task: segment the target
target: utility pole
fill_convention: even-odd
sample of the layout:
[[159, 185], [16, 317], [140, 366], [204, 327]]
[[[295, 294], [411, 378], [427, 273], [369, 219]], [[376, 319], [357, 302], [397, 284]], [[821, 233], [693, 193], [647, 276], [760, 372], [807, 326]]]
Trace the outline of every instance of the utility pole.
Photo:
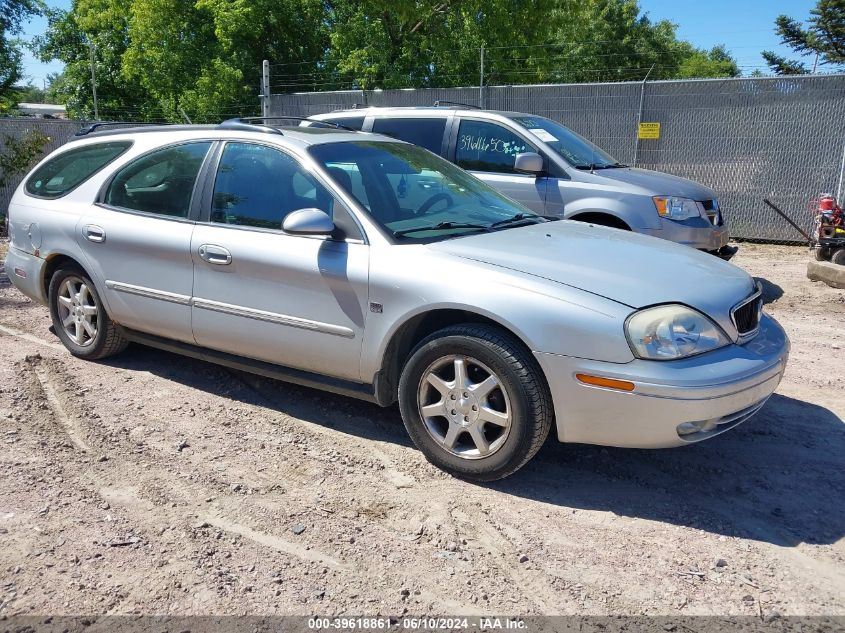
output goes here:
[[96, 77], [95, 62], [95, 44], [89, 40], [91, 74], [92, 80], [92, 87], [94, 111], [94, 116], [95, 122], [99, 120], [97, 90]]
[[270, 116], [270, 64], [269, 60], [264, 60], [262, 67], [262, 116], [266, 117]]
[[813, 68], [812, 73], [812, 74], [816, 74], [819, 60], [819, 53], [820, 52], [816, 51]]
[[479, 94], [479, 105], [481, 109], [485, 108], [484, 81], [484, 72], [485, 52], [485, 48], [482, 46], [480, 49], [480, 71]]
[[638, 155], [639, 141], [639, 127], [642, 122], [645, 94], [647, 80], [656, 65], [653, 63], [642, 82], [641, 87], [641, 92], [638, 113], [637, 130], [636, 128], [634, 143], [634, 158], [633, 156], [632, 166], [636, 167]]

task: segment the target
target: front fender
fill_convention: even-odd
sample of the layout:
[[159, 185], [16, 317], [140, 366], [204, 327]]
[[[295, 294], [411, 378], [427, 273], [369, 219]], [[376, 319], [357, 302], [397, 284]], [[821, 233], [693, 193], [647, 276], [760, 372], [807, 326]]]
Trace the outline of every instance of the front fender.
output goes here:
[[[460, 310], [482, 316], [510, 331], [532, 351], [552, 353], [619, 363], [630, 362], [633, 358], [624, 335], [624, 322], [631, 311], [629, 307], [602, 297], [527, 274], [504, 270], [488, 264], [435, 255], [429, 251], [416, 267], [405, 257], [402, 263], [392, 262], [389, 250], [373, 249], [370, 285], [370, 301], [381, 305], [382, 312], [369, 314], [363, 340], [361, 367], [362, 377], [372, 377], [379, 371], [387, 349], [397, 332], [411, 319], [436, 310]], [[410, 267], [425, 274], [406, 274]]]
[[661, 221], [655, 210], [653, 202], [650, 198], [630, 194], [620, 199], [613, 197], [592, 197], [575, 200], [565, 205], [564, 210], [564, 219], [571, 219], [575, 216], [585, 213], [603, 213], [618, 218], [634, 230], [650, 229], [656, 230], [661, 228]]

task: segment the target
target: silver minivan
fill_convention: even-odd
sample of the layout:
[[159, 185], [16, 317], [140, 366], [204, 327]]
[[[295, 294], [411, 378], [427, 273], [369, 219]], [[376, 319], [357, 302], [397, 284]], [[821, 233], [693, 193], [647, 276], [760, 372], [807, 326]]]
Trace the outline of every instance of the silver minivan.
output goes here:
[[[576, 220], [633, 231], [670, 240], [729, 259], [737, 250], [728, 246], [729, 234], [715, 191], [693, 181], [663, 173], [624, 165], [592, 143], [561, 124], [540, 116], [522, 113], [473, 109], [468, 106], [436, 107], [401, 107], [342, 110], [310, 117], [318, 121], [328, 121], [351, 129], [388, 135], [423, 147], [453, 162], [538, 214]], [[396, 193], [401, 198], [429, 198], [436, 184], [424, 173], [399, 183]]]

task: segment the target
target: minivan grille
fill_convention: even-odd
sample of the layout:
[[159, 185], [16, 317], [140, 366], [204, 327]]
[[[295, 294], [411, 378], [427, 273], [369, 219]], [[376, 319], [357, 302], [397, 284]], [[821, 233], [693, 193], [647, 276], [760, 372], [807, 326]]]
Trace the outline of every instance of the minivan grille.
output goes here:
[[752, 333], [758, 328], [760, 315], [762, 307], [762, 297], [760, 291], [734, 309], [732, 313], [733, 320], [739, 334], [742, 336]]
[[722, 216], [717, 200], [711, 199], [701, 201], [701, 204], [706, 214], [709, 221], [715, 226], [722, 226], [723, 224]]

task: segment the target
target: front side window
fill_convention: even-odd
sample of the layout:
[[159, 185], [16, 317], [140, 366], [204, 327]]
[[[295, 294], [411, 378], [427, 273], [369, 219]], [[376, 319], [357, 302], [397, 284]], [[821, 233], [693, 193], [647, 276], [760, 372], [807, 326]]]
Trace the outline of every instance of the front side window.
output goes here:
[[314, 145], [309, 151], [316, 160], [323, 165], [336, 183], [359, 202], [379, 225], [399, 241], [406, 242], [439, 240], [473, 233], [507, 229], [530, 223], [544, 222], [545, 220], [449, 162], [418, 147], [403, 143], [364, 140]]
[[383, 118], [375, 120], [372, 131], [405, 141], [429, 150], [440, 155], [446, 123], [446, 117], [436, 118]]
[[198, 173], [212, 142], [198, 142], [169, 147], [147, 154], [131, 162], [118, 171], [107, 190], [104, 201], [107, 205], [130, 210], [177, 218], [187, 218]]
[[613, 168], [626, 167], [609, 154], [586, 139], [562, 125], [544, 117], [534, 116], [513, 116], [512, 120], [530, 131], [547, 144], [570, 164], [580, 170]]
[[129, 141], [122, 141], [83, 146], [62, 153], [49, 160], [32, 174], [26, 184], [26, 191], [33, 196], [52, 199], [61, 197], [75, 188], [122, 154], [133, 144]]
[[498, 124], [484, 121], [462, 120], [459, 128], [456, 151], [456, 163], [466, 170], [499, 173], [517, 173], [514, 167], [515, 159], [518, 154], [526, 152], [536, 152], [536, 149], [515, 133]]
[[334, 209], [333, 198], [329, 191], [293, 158], [278, 150], [267, 146], [244, 143], [228, 143], [225, 147], [215, 182], [211, 222], [280, 230], [286, 216], [293, 211], [306, 208], [319, 208], [332, 217]]

